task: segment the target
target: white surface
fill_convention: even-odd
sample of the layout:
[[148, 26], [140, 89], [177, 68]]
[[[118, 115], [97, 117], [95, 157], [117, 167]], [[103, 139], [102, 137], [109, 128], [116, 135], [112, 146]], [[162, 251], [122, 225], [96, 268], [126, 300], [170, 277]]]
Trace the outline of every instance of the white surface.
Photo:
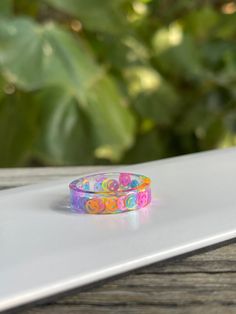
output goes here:
[[0, 192], [0, 310], [6, 309], [88, 283], [160, 260], [228, 239], [236, 237], [236, 148], [170, 159], [122, 168], [122, 170], [128, 170], [150, 176], [152, 180], [153, 201], [151, 207], [137, 211], [114, 215], [81, 215], [71, 213], [67, 207], [68, 180], [55, 182], [8, 190]]

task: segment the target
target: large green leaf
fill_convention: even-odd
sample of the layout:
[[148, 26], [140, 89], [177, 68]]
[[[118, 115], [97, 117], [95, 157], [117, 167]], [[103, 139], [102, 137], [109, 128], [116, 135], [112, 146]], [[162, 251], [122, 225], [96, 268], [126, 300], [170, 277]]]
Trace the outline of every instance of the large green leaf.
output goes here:
[[34, 141], [38, 131], [37, 127], [38, 107], [29, 105], [32, 100], [31, 95], [27, 95], [17, 92], [12, 95], [6, 96], [0, 103], [0, 167], [20, 166], [25, 165], [31, 156], [32, 149]]
[[11, 14], [13, 5], [12, 2], [12, 0], [1, 0], [0, 3], [0, 16], [7, 16]]
[[87, 139], [92, 137], [89, 125], [87, 118], [79, 107], [76, 99], [68, 94], [62, 89], [56, 88], [46, 89], [36, 95], [33, 104], [40, 108], [39, 121], [38, 121], [40, 128], [35, 146], [35, 153], [39, 160], [45, 164], [60, 165], [89, 164], [93, 162], [93, 142]]
[[100, 31], [110, 33], [118, 33], [122, 30], [124, 30], [125, 22], [124, 16], [119, 8], [121, 3], [125, 1], [123, 0], [67, 0], [44, 0], [49, 4], [56, 8], [68, 13], [79, 18], [84, 26], [89, 29], [95, 31]]
[[71, 89], [70, 93], [78, 93], [82, 95], [86, 87], [91, 84], [96, 77], [100, 73], [100, 69], [95, 64], [92, 57], [82, 44], [79, 39], [75, 40], [70, 34], [62, 30], [55, 25], [51, 23], [42, 26], [29, 19], [20, 18], [14, 19], [4, 19], [0, 20], [0, 39], [1, 43], [0, 52], [0, 64], [2, 65], [3, 71], [8, 80], [26, 90], [31, 90], [43, 87], [52, 84], [59, 84], [66, 85], [68, 89]]
[[87, 99], [88, 105], [86, 110], [90, 116], [94, 134], [96, 139], [95, 143], [98, 148], [97, 153], [97, 157], [115, 160], [119, 160], [123, 151], [132, 145], [135, 128], [134, 118], [128, 110], [127, 105], [123, 100], [114, 82], [108, 77], [104, 77], [93, 85], [91, 89], [88, 93]]
[[126, 106], [124, 106], [123, 98], [116, 85], [103, 69], [97, 65], [92, 57], [79, 40], [79, 38], [75, 39], [71, 34], [60, 29], [56, 25], [48, 24], [41, 26], [28, 19], [17, 19], [13, 20], [4, 20], [0, 21], [0, 40], [3, 44], [0, 48], [0, 61], [5, 77], [20, 88], [27, 91], [50, 86], [63, 86], [65, 92], [69, 98], [74, 97], [89, 117], [96, 140], [95, 146], [99, 151], [99, 155], [105, 157], [115, 159], [119, 158], [124, 150], [128, 148], [132, 143], [134, 132], [134, 119]]

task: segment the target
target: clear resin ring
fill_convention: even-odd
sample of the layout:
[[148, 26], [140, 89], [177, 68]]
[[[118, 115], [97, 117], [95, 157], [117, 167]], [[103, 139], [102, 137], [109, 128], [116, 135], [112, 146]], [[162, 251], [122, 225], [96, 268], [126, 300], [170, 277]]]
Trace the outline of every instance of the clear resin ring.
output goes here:
[[126, 173], [112, 172], [110, 173], [102, 173], [85, 176], [73, 181], [69, 184], [70, 194], [70, 204], [72, 209], [76, 212], [94, 214], [104, 214], [117, 213], [139, 209], [148, 205], [151, 201], [151, 190], [150, 186], [151, 180], [146, 176], [130, 173]]

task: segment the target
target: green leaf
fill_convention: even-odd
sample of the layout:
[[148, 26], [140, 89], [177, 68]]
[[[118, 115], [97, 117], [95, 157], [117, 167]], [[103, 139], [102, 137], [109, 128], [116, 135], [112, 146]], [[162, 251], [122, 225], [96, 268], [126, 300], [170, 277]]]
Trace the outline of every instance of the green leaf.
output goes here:
[[[26, 90], [31, 90], [53, 86], [63, 87], [68, 98], [74, 97], [80, 106], [90, 119], [96, 139], [95, 143], [95, 147], [100, 150], [97, 155], [113, 159], [119, 159], [122, 153], [132, 144], [134, 133], [134, 119], [126, 106], [124, 105], [123, 98], [116, 85], [103, 69], [96, 64], [93, 58], [84, 47], [77, 37], [77, 41], [71, 34], [60, 29], [55, 24], [49, 24], [41, 26], [27, 19], [17, 19], [0, 21], [0, 39], [3, 44], [0, 50], [0, 61], [6, 78], [20, 88]], [[107, 151], [104, 154], [104, 145]], [[18, 56], [21, 56], [20, 63]]]
[[85, 28], [87, 28], [93, 31], [98, 31], [110, 33], [119, 33], [124, 30], [125, 22], [124, 16], [121, 11], [120, 8], [121, 3], [125, 0], [85, 0], [87, 1], [81, 0], [45, 0], [48, 4], [54, 7], [80, 19]]
[[128, 88], [131, 95], [133, 95], [133, 105], [137, 112], [144, 118], [148, 118], [158, 124], [163, 125], [167, 125], [171, 123], [176, 115], [180, 109], [179, 100], [179, 96], [175, 90], [158, 72], [151, 68], [146, 66], [135, 66], [127, 69], [126, 72], [126, 77], [128, 81]]
[[[186, 80], [190, 80], [201, 79], [206, 76], [206, 71], [202, 64], [201, 55], [197, 46], [192, 37], [185, 35], [180, 35], [184, 37], [178, 39], [178, 43], [174, 45], [165, 47], [165, 49], [160, 49], [159, 45], [156, 44], [154, 48], [156, 53], [155, 56], [157, 64], [160, 70], [166, 75], [167, 75], [173, 79], [177, 79], [182, 78]], [[156, 36], [155, 41], [158, 42], [158, 36]]]
[[30, 158], [32, 150], [34, 140], [37, 133], [37, 122], [38, 110], [37, 106], [28, 106], [31, 101], [31, 95], [27, 95], [17, 92], [12, 95], [7, 96], [1, 101], [0, 106], [0, 145], [1, 149], [0, 158], [0, 167], [4, 167], [19, 166], [26, 165]]
[[71, 89], [71, 94], [76, 88], [76, 92], [82, 95], [85, 88], [92, 83], [101, 70], [96, 66], [92, 57], [82, 44], [79, 39], [75, 40], [75, 38], [55, 25], [51, 23], [41, 26], [29, 19], [23, 18], [10, 19], [0, 20], [0, 39], [1, 43], [0, 52], [0, 63], [6, 78], [13, 83], [25, 90], [34, 90], [49, 85], [54, 85], [59, 84], [66, 85], [68, 89]]
[[140, 115], [143, 117], [149, 118], [154, 121], [159, 125], [167, 125], [171, 124], [178, 113], [181, 107], [179, 102], [179, 98], [175, 90], [166, 82], [163, 79], [162, 81], [156, 90], [152, 91], [144, 91], [140, 93], [134, 101], [134, 106]]
[[131, 65], [146, 64], [148, 63], [149, 56], [148, 51], [146, 47], [143, 43], [139, 41], [133, 36], [124, 36], [118, 39], [111, 34], [105, 34], [99, 37], [99, 41], [92, 41], [95, 50], [100, 59], [106, 64], [111, 67], [115, 68], [120, 71], [126, 68]]
[[5, 91], [4, 89], [6, 85], [6, 83], [4, 79], [0, 73], [0, 103], [1, 101], [5, 96]]
[[87, 117], [84, 114], [80, 108], [75, 98], [70, 96], [63, 89], [56, 88], [46, 89], [36, 95], [34, 102], [40, 109], [39, 121], [40, 127], [40, 131], [35, 146], [35, 153], [39, 160], [46, 164], [57, 165], [64, 165], [89, 164], [93, 163], [93, 142], [87, 138], [91, 138], [91, 133]]
[[216, 11], [211, 8], [212, 7], [207, 7], [207, 6], [197, 10], [193, 10], [183, 18], [182, 22], [184, 26], [184, 30], [188, 33], [195, 37], [202, 39], [206, 39], [208, 36], [211, 37], [213, 36], [216, 29], [220, 20], [220, 14]]
[[201, 137], [200, 143], [199, 145], [201, 150], [207, 150], [212, 149], [218, 145], [223, 137], [225, 133], [225, 131], [222, 119], [219, 117], [218, 117], [212, 121], [212, 123], [208, 125], [206, 132], [206, 136], [202, 138]]
[[88, 93], [87, 100], [88, 105], [85, 110], [89, 114], [95, 136], [95, 144], [98, 148], [96, 151], [96, 156], [100, 158], [107, 158], [115, 161], [119, 160], [124, 150], [128, 149], [132, 145], [135, 126], [134, 118], [129, 111], [119, 91], [111, 78], [107, 76], [96, 82]]
[[12, 11], [12, 9], [13, 5], [12, 0], [1, 0], [0, 3], [0, 17], [3, 16], [7, 16], [11, 15]]
[[236, 15], [235, 10], [233, 14], [226, 14], [222, 15], [218, 28], [215, 35], [219, 38], [223, 39], [224, 40], [232, 41], [234, 44], [234, 39], [236, 34], [235, 25]]
[[[204, 63], [208, 65], [213, 71], [216, 70], [218, 71], [222, 68], [225, 73], [225, 64], [229, 61], [231, 61], [227, 59], [232, 56], [232, 62], [233, 63], [235, 59], [236, 47], [234, 43], [229, 41], [215, 40], [209, 40], [201, 46], [201, 50], [200, 51], [204, 61]], [[230, 64], [231, 69], [233, 69], [232, 65], [234, 65]]]
[[164, 88], [153, 92], [144, 92], [139, 95], [134, 101], [134, 106], [138, 113], [143, 117], [148, 118], [154, 121], [159, 125], [170, 125], [178, 112], [179, 112], [180, 108], [178, 103], [178, 99], [171, 89], [169, 94], [166, 92], [169, 90]]
[[145, 134], [139, 135], [138, 136], [134, 145], [130, 150], [126, 153], [122, 162], [126, 164], [144, 162], [162, 158], [166, 155], [167, 151], [167, 143], [163, 137], [164, 136], [161, 136], [157, 130], [153, 130]]

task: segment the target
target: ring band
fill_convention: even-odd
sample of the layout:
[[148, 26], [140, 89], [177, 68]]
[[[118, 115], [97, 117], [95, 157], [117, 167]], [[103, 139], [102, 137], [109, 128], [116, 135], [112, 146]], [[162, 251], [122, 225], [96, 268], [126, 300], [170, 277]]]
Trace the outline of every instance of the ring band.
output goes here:
[[94, 214], [104, 214], [117, 213], [139, 209], [148, 205], [151, 201], [151, 187], [150, 189], [151, 180], [147, 177], [142, 175], [130, 173], [110, 172], [112, 173], [102, 173], [85, 176], [73, 181], [69, 184], [70, 194], [70, 204], [72, 209], [76, 212]]

